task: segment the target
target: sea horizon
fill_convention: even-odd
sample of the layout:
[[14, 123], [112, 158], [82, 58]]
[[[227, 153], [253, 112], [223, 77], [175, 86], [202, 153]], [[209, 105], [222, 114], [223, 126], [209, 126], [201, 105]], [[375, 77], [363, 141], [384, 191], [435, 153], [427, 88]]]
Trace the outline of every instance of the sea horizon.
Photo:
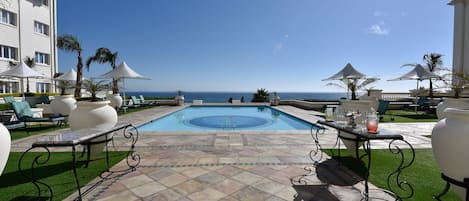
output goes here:
[[[215, 92], [207, 91], [188, 91], [184, 92], [183, 90], [182, 94], [183, 94], [186, 102], [191, 102], [194, 100], [203, 100], [204, 102], [219, 103], [228, 102], [229, 99], [239, 100], [243, 98], [245, 102], [251, 102], [254, 92], [231, 92], [213, 91]], [[311, 100], [329, 100], [333, 101], [341, 99], [347, 97], [347, 92], [276, 92], [278, 96], [282, 99]], [[177, 95], [177, 91], [129, 91], [124, 93], [127, 96], [136, 96], [143, 95], [144, 97], [157, 98], [169, 98], [173, 97]], [[120, 92], [123, 94], [123, 91]]]

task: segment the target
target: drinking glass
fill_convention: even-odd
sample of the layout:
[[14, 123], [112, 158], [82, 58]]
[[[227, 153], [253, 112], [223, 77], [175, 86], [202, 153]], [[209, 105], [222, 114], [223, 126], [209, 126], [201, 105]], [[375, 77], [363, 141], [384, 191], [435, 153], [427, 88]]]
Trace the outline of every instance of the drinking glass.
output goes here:
[[370, 133], [377, 133], [378, 128], [378, 124], [379, 120], [376, 114], [372, 113], [370, 114], [368, 114], [367, 117], [366, 126], [367, 124], [367, 131]]

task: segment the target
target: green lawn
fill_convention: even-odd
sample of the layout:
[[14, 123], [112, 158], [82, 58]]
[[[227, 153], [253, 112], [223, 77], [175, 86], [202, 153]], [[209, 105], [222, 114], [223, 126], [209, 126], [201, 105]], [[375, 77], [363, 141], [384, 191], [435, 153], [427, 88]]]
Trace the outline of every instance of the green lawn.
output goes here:
[[[67, 152], [52, 152], [50, 159], [46, 164], [35, 168], [35, 173], [40, 180], [50, 185], [53, 190], [54, 195], [53, 200], [61, 200], [65, 198], [76, 191], [76, 185], [73, 178], [73, 173], [71, 163], [71, 153]], [[7, 165], [3, 173], [0, 177], [0, 200], [24, 200], [33, 196], [37, 196], [37, 191], [33, 184], [18, 171], [18, 162], [22, 153], [16, 152], [11, 152]], [[106, 166], [104, 154], [101, 155], [104, 156], [94, 161], [90, 162], [88, 168], [83, 168], [85, 157], [77, 159], [79, 164], [78, 173], [80, 185], [84, 185], [99, 175], [103, 170], [104, 172]], [[110, 160], [111, 166], [125, 158], [127, 152], [110, 152]], [[30, 167], [34, 156], [41, 154], [37, 152], [28, 153], [22, 164], [23, 167]], [[46, 157], [46, 153], [42, 153], [43, 158]]]
[[426, 114], [425, 112], [419, 111], [416, 113], [415, 111], [403, 110], [387, 110], [385, 115], [379, 115], [383, 117], [380, 121], [381, 122], [407, 123], [408, 122], [437, 122], [437, 118], [436, 114]]
[[[435, 200], [431, 197], [438, 194], [444, 189], [445, 183], [441, 178], [440, 174], [440, 170], [436, 163], [431, 149], [417, 149], [415, 151], [416, 155], [414, 163], [407, 169], [403, 171], [402, 177], [410, 183], [414, 188], [414, 196], [410, 199], [406, 200], [423, 201]], [[372, 163], [369, 180], [374, 184], [381, 188], [388, 188], [386, 183], [388, 174], [395, 170], [398, 166], [400, 161], [400, 157], [392, 154], [387, 150], [372, 150]], [[353, 158], [347, 150], [341, 150], [341, 162], [359, 175], [363, 175], [364, 167], [364, 163], [360, 162]], [[454, 192], [451, 189], [441, 200], [449, 200], [453, 201], [460, 200]], [[324, 152], [337, 160], [337, 150], [325, 149]], [[411, 153], [410, 150], [404, 150], [407, 155]]]

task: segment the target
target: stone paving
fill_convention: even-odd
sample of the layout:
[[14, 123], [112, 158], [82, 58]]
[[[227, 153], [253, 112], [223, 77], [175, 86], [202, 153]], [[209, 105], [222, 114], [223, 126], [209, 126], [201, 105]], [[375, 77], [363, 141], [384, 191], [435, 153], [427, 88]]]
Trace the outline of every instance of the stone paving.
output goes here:
[[[103, 183], [86, 195], [85, 200], [194, 200], [238, 200], [242, 201], [255, 200], [361, 200], [361, 192], [364, 188], [363, 179], [341, 166], [325, 155], [315, 170], [308, 153], [314, 148], [310, 131], [192, 131], [176, 132], [140, 131], [136, 149], [142, 160], [136, 171]], [[399, 132], [416, 148], [431, 148], [430, 139], [423, 136], [431, 134], [434, 123], [382, 123], [379, 128]], [[139, 125], [184, 107], [158, 107], [139, 112], [120, 116], [119, 121]], [[277, 106], [278, 109], [305, 120], [314, 123], [319, 119], [314, 111], [308, 111], [289, 106]], [[332, 148], [336, 145], [337, 135], [333, 129], [327, 129], [317, 135], [323, 148]], [[16, 151], [25, 151], [40, 135], [15, 141], [11, 148]], [[290, 179], [308, 173], [305, 167], [312, 167], [312, 174], [304, 178], [308, 185], [292, 185]], [[128, 144], [122, 136], [116, 135], [114, 142], [116, 148], [125, 150]], [[394, 199], [381, 191], [370, 191], [372, 197], [387, 200]], [[372, 148], [388, 148], [388, 142], [372, 142]], [[125, 160], [112, 168], [118, 168], [126, 166]], [[371, 189], [377, 189], [371, 185]]]

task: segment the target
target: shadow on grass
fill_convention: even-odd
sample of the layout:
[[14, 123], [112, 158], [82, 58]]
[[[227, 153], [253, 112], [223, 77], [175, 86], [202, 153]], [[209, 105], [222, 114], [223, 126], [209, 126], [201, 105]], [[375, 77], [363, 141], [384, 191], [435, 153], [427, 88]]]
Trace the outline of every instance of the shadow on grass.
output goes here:
[[[348, 156], [344, 157], [339, 158], [335, 157], [320, 163], [316, 168], [317, 176], [319, 180], [328, 184], [336, 185], [341, 186], [351, 186], [363, 180], [364, 176], [366, 172], [366, 168], [364, 164], [355, 158]], [[349, 168], [353, 171], [357, 170], [356, 172], [357, 176], [356, 176], [346, 169]]]
[[[34, 167], [33, 172], [34, 170], [34, 179], [39, 180], [49, 177], [66, 172], [73, 169], [72, 162], [62, 162], [64, 163]], [[19, 171], [11, 172], [2, 175], [2, 181], [0, 184], [0, 188], [22, 184], [31, 182], [31, 179], [26, 177]], [[33, 178], [32, 177], [33, 171], [29, 168], [23, 170], [23, 173], [29, 177]], [[32, 162], [33, 161], [23, 161], [22, 168], [30, 167]], [[87, 162], [83, 161], [77, 161], [77, 168], [82, 166]]]

